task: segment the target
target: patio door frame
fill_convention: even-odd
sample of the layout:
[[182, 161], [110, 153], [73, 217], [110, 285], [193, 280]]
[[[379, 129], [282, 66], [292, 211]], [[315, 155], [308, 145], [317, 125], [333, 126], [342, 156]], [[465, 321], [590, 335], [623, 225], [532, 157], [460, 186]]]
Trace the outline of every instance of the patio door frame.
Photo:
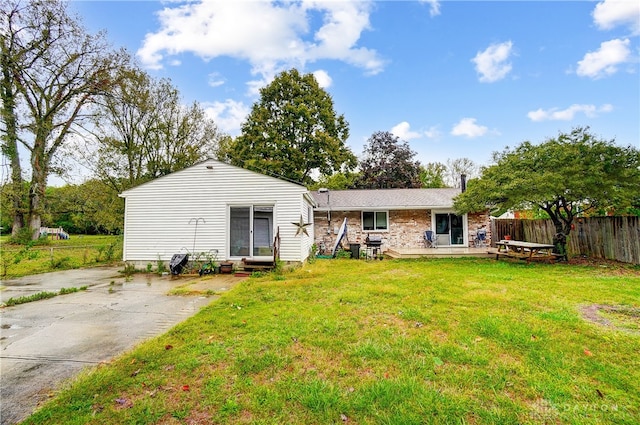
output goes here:
[[[431, 218], [432, 228], [435, 233], [438, 240], [438, 246], [457, 247], [468, 247], [468, 218], [467, 214], [461, 215], [456, 214], [453, 210], [447, 209], [436, 210], [431, 210]], [[452, 234], [451, 229], [451, 215], [459, 217], [462, 219], [462, 244], [455, 244], [451, 243]], [[448, 244], [441, 242], [441, 238], [438, 236], [444, 234], [438, 234], [437, 229], [436, 215], [449, 215], [448, 238]]]
[[[228, 205], [228, 218], [227, 223], [228, 233], [227, 246], [229, 254], [229, 258], [236, 260], [244, 258], [256, 260], [273, 260], [273, 243], [276, 219], [275, 216], [275, 204], [238, 204], [238, 205]], [[249, 215], [247, 218], [248, 236], [248, 246], [239, 248], [234, 247], [234, 229], [232, 213], [233, 209], [249, 209]], [[267, 236], [268, 243], [271, 250], [270, 255], [256, 255], [255, 251], [256, 232], [256, 219], [270, 219], [271, 229], [265, 228], [270, 232]], [[271, 208], [271, 216], [261, 217], [256, 214], [258, 208]], [[246, 238], [235, 240], [235, 243], [242, 242], [247, 243]]]

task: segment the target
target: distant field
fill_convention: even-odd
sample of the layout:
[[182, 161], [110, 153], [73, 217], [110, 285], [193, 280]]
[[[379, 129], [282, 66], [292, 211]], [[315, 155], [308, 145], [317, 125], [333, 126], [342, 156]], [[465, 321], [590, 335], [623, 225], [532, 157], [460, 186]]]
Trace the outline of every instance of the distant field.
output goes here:
[[0, 236], [0, 248], [2, 252], [0, 263], [0, 277], [5, 278], [10, 278], [42, 273], [58, 270], [71, 269], [114, 262], [122, 259], [122, 236], [115, 236], [71, 235], [70, 239], [64, 240], [48, 239], [30, 247], [8, 244], [9, 236]]

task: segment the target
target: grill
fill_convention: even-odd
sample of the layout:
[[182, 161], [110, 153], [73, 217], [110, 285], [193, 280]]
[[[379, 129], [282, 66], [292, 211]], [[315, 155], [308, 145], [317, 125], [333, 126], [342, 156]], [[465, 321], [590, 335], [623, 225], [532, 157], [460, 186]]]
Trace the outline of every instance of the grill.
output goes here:
[[368, 235], [365, 241], [365, 244], [369, 247], [380, 247], [382, 243], [382, 237], [378, 235]]
[[365, 240], [366, 250], [366, 259], [378, 259], [382, 260], [383, 256], [380, 248], [382, 244], [382, 237], [378, 235], [368, 235]]

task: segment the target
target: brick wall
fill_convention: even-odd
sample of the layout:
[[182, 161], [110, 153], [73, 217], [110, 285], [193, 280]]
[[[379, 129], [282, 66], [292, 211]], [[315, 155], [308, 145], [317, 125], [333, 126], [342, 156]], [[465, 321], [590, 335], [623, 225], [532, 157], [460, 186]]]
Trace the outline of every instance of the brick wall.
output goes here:
[[[345, 217], [347, 218], [347, 234], [343, 243], [357, 243], [364, 245], [368, 234], [383, 236], [383, 249], [392, 248], [424, 248], [424, 231], [431, 228], [431, 210], [391, 210], [389, 214], [389, 232], [362, 231], [360, 211], [347, 212], [343, 211], [331, 211], [331, 223], [328, 222], [327, 212], [314, 211], [314, 219], [315, 243], [320, 247], [325, 246], [325, 252], [330, 253], [336, 239], [338, 231]], [[487, 243], [490, 244], [490, 220], [488, 212], [484, 213], [468, 214], [468, 235], [469, 245], [472, 246], [476, 231], [483, 225], [487, 231]]]
[[475, 237], [477, 230], [483, 226], [486, 231], [486, 244], [491, 246], [491, 223], [490, 216], [488, 211], [481, 213], [476, 213], [468, 214], [468, 222], [469, 236], [470, 246], [473, 246], [473, 241]]

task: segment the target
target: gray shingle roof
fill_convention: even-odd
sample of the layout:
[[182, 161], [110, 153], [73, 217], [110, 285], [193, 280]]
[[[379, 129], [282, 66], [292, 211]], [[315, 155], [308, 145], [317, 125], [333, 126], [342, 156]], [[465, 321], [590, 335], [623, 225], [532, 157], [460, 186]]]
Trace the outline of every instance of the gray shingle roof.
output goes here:
[[311, 192], [319, 210], [344, 210], [383, 209], [420, 209], [443, 208], [451, 208], [453, 204], [453, 198], [460, 193], [460, 189], [450, 188], [437, 188], [435, 189], [384, 189], [362, 190], [331, 190], [327, 193]]

